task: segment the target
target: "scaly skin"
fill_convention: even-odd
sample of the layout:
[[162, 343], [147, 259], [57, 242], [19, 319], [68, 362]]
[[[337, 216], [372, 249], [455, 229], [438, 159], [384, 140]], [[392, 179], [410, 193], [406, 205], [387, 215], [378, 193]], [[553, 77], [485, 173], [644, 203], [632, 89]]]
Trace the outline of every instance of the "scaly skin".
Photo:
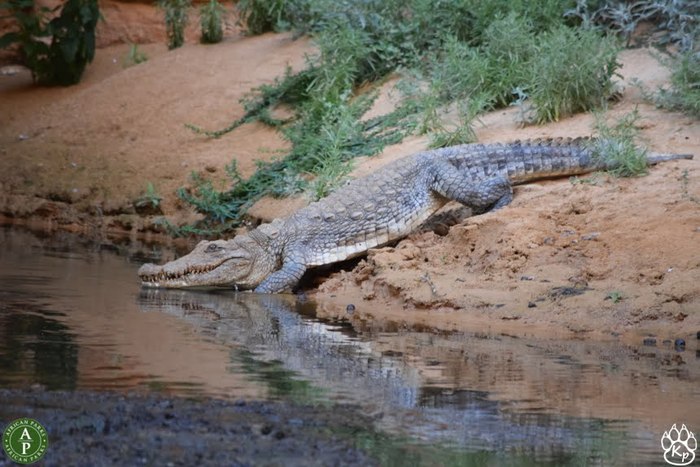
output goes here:
[[[329, 196], [305, 207], [285, 219], [279, 219], [230, 240], [202, 241], [188, 255], [161, 266], [146, 263], [139, 271], [143, 285], [149, 287], [181, 288], [204, 286], [229, 286], [264, 293], [282, 292], [295, 286], [307, 268], [337, 262], [366, 253], [368, 249], [380, 246], [406, 236], [450, 200], [455, 200], [480, 213], [503, 207], [512, 200], [512, 186], [540, 179], [582, 174], [609, 167], [606, 163], [593, 156], [586, 139], [561, 139], [517, 142], [506, 144], [471, 144], [418, 153], [391, 163], [370, 176], [352, 181]], [[648, 158], [650, 165], [665, 160], [693, 157], [677, 155], [659, 155]]]

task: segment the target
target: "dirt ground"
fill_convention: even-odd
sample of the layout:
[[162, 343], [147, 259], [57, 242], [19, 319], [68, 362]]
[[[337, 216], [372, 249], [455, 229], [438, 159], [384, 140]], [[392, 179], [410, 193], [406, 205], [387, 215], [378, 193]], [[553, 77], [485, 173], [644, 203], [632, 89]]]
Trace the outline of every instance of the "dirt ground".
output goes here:
[[[450, 330], [488, 329], [496, 332], [568, 335], [603, 338], [619, 334], [635, 340], [642, 335], [688, 339], [700, 329], [700, 122], [684, 115], [661, 111], [645, 102], [639, 89], [629, 83], [636, 78], [650, 90], [668, 82], [668, 73], [646, 48], [621, 53], [624, 92], [621, 101], [614, 104], [608, 116], [612, 119], [639, 108], [643, 140], [652, 151], [695, 154], [696, 160], [667, 163], [651, 169], [648, 176], [618, 180], [604, 175], [543, 182], [517, 188], [514, 203], [501, 211], [467, 219], [451, 205], [454, 226], [437, 223], [392, 247], [374, 250], [358, 265], [328, 274], [318, 287], [309, 290], [323, 316]], [[5, 66], [0, 75], [0, 215], [3, 222], [72, 230], [91, 235], [124, 235], [147, 240], [164, 240], [159, 222], [164, 218], [176, 225], [198, 217], [178, 200], [174, 190], [189, 183], [190, 171], [204, 172], [226, 188], [224, 166], [235, 159], [244, 176], [253, 173], [256, 160], [274, 158], [287, 144], [276, 132], [257, 123], [246, 125], [219, 139], [207, 139], [183, 127], [186, 122], [212, 129], [222, 128], [244, 113], [238, 101], [254, 86], [270, 82], [289, 66], [297, 70], [313, 50], [310, 41], [282, 34], [242, 37], [230, 21], [225, 42], [206, 46], [198, 44], [193, 30], [185, 47], [167, 52], [158, 10], [146, 4], [105, 2], [102, 11], [106, 21], [100, 24], [100, 47], [81, 84], [67, 88], [36, 88], [26, 70]], [[592, 115], [578, 115], [547, 126], [520, 127], [515, 121], [516, 109], [506, 109], [486, 114], [477, 130], [481, 143], [540, 137], [591, 135]], [[426, 148], [426, 139], [413, 137], [357, 164], [356, 176], [366, 174], [397, 158]], [[305, 199], [261, 202], [250, 212], [263, 220], [280, 216], [305, 203]], [[162, 200], [157, 212], [148, 212], [134, 205], [151, 183]], [[135, 66], [124, 66], [130, 42], [139, 42], [149, 61]], [[372, 113], [388, 112], [395, 96], [387, 86]], [[358, 310], [350, 316], [345, 310], [351, 302]]]
[[[181, 466], [202, 465], [271, 466], [378, 465], [378, 461], [354, 446], [349, 434], [354, 430], [371, 435], [371, 419], [358, 414], [354, 407], [335, 406], [331, 409], [320, 407], [269, 402], [225, 401], [208, 399], [192, 400], [164, 395], [117, 394], [108, 392], [23, 390], [0, 389], [3, 404], [0, 408], [0, 419], [5, 420], [28, 417], [40, 420], [47, 430], [50, 445], [39, 466], [67, 466], [154, 465]], [[0, 466], [15, 466], [0, 449]]]

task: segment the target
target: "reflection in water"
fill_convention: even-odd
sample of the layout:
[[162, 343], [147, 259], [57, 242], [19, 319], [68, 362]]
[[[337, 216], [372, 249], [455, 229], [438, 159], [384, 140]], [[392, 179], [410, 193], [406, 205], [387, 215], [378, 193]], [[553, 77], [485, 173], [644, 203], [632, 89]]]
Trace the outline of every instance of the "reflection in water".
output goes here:
[[37, 383], [54, 390], [75, 388], [77, 377], [78, 346], [74, 341], [69, 328], [53, 317], [51, 312], [20, 302], [10, 302], [3, 300], [0, 304], [0, 370], [0, 387], [19, 387]]
[[[270, 395], [305, 400], [327, 399], [358, 404], [367, 412], [384, 414], [380, 422], [386, 429], [431, 442], [438, 441], [471, 449], [500, 450], [536, 453], [538, 459], [565, 459], [585, 449], [587, 459], [652, 459], [657, 453], [655, 434], [648, 425], [630, 420], [631, 412], [616, 399], [624, 391], [645, 391], [645, 380], [665, 381], [657, 365], [635, 364], [639, 359], [638, 349], [617, 345], [582, 342], [543, 342], [502, 336], [474, 335], [436, 335], [415, 332], [360, 334], [345, 326], [321, 322], [303, 315], [304, 307], [290, 297], [214, 292], [143, 290], [138, 301], [144, 311], [158, 311], [185, 320], [204, 335], [232, 347], [231, 360], [256, 380], [271, 387]], [[693, 393], [698, 374], [684, 373], [688, 384], [680, 392]], [[669, 402], [665, 410], [674, 410], [675, 398], [664, 391]], [[649, 401], [659, 397], [659, 391], [648, 391]], [[632, 381], [628, 381], [625, 366], [631, 366]], [[606, 387], [607, 382], [621, 387]], [[650, 415], [658, 416], [658, 407]]]
[[295, 380], [303, 383], [303, 392], [309, 392], [308, 385], [316, 386], [315, 393], [331, 392], [333, 399], [349, 402], [369, 402], [379, 405], [415, 406], [418, 379], [416, 372], [391, 357], [383, 357], [372, 352], [370, 343], [359, 340], [348, 327], [320, 322], [303, 316], [295, 310], [297, 305], [293, 297], [229, 292], [199, 292], [176, 290], [144, 289], [138, 302], [144, 311], [165, 312], [183, 319], [196, 327], [200, 333], [232, 347], [231, 360], [233, 367], [249, 371], [253, 380], [267, 384], [271, 390], [270, 396], [283, 395], [302, 396], [290, 390]]
[[435, 334], [401, 330], [353, 329], [344, 324], [323, 322], [313, 318], [313, 306], [297, 302], [293, 297], [214, 291], [140, 290], [135, 273], [139, 263], [105, 248], [76, 244], [72, 237], [57, 245], [26, 234], [0, 229], [0, 388], [41, 384], [51, 388], [78, 388], [163, 391], [180, 395], [205, 395], [237, 399], [258, 398], [308, 402], [356, 404], [363, 412], [377, 415], [377, 423], [390, 432], [464, 449], [525, 454], [536, 461], [596, 463], [658, 462], [660, 435], [675, 422], [700, 428], [700, 413], [693, 409], [700, 399], [700, 359], [696, 358], [694, 342], [685, 353], [664, 347], [631, 347], [618, 343], [542, 340], [485, 333]]

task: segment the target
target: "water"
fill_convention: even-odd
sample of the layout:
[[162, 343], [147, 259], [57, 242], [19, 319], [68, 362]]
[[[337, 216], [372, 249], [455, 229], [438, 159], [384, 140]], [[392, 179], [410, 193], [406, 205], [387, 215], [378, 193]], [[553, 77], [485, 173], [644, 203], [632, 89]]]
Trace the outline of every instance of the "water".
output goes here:
[[49, 389], [84, 389], [130, 391], [154, 391], [183, 396], [208, 396], [232, 399], [263, 399], [310, 403], [351, 403], [364, 413], [377, 415], [377, 426], [389, 434], [384, 451], [398, 440], [443, 462], [477, 455], [478, 465], [498, 465], [510, 461], [562, 464], [663, 464], [660, 436], [674, 424], [686, 424], [691, 431], [700, 431], [700, 361], [694, 341], [681, 353], [668, 346], [647, 347], [579, 340], [539, 340], [521, 336], [492, 335], [481, 330], [457, 334], [434, 334], [408, 331], [386, 332], [353, 329], [345, 324], [315, 320], [312, 305], [287, 296], [264, 296], [226, 291], [189, 291], [141, 290], [135, 272], [145, 257], [127, 249], [118, 253], [114, 247], [82, 243], [75, 237], [40, 239], [28, 233], [0, 229], [0, 387], [19, 388], [40, 385]]

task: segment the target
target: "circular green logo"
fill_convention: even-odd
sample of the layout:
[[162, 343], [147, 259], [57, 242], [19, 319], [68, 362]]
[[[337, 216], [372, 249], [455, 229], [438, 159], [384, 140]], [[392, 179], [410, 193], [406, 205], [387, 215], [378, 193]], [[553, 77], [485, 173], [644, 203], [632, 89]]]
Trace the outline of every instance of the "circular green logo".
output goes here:
[[48, 439], [46, 430], [40, 423], [33, 419], [27, 418], [22, 418], [11, 422], [4, 431], [2, 438], [3, 447], [6, 453], [11, 460], [17, 463], [24, 464], [29, 464], [40, 460], [44, 455], [48, 446]]

